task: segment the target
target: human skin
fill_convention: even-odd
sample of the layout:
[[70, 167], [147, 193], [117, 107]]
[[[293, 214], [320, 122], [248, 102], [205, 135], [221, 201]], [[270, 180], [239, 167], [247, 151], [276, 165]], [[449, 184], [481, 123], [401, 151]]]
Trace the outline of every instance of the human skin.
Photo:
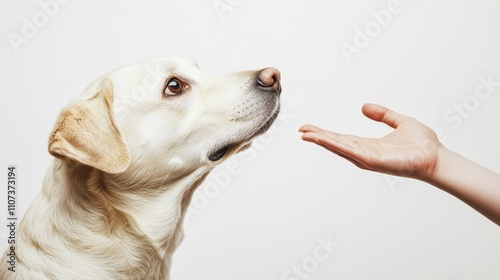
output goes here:
[[377, 104], [365, 104], [362, 108], [363, 115], [375, 121], [385, 123], [395, 130], [381, 138], [368, 138], [351, 135], [341, 134], [320, 128], [313, 125], [304, 125], [298, 130], [302, 133], [302, 140], [314, 143], [348, 160], [362, 169], [399, 176], [414, 178], [431, 184], [453, 195], [472, 207], [496, 224], [500, 226], [500, 175], [486, 168], [481, 166], [445, 147], [439, 140], [434, 131], [414, 118], [403, 115]]

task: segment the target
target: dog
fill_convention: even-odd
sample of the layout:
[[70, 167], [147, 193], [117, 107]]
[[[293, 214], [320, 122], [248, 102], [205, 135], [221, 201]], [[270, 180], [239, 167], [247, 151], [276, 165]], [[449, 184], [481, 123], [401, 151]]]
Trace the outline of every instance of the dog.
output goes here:
[[204, 73], [191, 61], [175, 58], [163, 58], [124, 66], [102, 76], [90, 84], [81, 95], [74, 99], [62, 110], [50, 135], [48, 149], [54, 158], [44, 179], [42, 189], [28, 209], [19, 226], [15, 245], [16, 267], [8, 270], [6, 253], [1, 259], [0, 279], [169, 279], [172, 255], [183, 237], [182, 229], [183, 219], [193, 193], [213, 168], [232, 155], [249, 147], [253, 139], [267, 130], [279, 114], [281, 86], [279, 70], [272, 68], [219, 75]]

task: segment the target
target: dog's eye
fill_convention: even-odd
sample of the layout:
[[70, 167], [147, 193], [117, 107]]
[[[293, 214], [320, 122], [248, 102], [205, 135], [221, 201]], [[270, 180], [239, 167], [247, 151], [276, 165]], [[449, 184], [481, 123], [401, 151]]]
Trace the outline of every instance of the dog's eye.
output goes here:
[[185, 86], [179, 79], [174, 77], [175, 78], [171, 78], [167, 81], [166, 86], [164, 92], [167, 95], [176, 95], [182, 93], [185, 88]]

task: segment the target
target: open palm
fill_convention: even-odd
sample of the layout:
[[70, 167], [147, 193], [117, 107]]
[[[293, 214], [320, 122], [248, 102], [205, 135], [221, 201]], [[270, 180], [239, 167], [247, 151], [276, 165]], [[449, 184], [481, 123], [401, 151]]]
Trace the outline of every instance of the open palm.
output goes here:
[[360, 168], [395, 175], [424, 179], [430, 177], [434, 171], [436, 165], [439, 148], [442, 146], [433, 130], [413, 118], [402, 115], [376, 104], [366, 104], [361, 108], [364, 115], [373, 120], [385, 123], [396, 130], [379, 139], [361, 137], [336, 133], [311, 125], [304, 125], [298, 130], [303, 133], [302, 139], [317, 144], [350, 161]]

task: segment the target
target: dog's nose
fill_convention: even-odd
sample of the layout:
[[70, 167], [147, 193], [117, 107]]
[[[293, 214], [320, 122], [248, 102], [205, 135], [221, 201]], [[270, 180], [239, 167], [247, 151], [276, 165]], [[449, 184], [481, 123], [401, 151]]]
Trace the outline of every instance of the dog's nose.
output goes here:
[[280, 76], [280, 72], [276, 69], [271, 67], [261, 70], [258, 74], [257, 81], [259, 86], [263, 88], [264, 89], [274, 89], [275, 92], [279, 94], [281, 91]]

